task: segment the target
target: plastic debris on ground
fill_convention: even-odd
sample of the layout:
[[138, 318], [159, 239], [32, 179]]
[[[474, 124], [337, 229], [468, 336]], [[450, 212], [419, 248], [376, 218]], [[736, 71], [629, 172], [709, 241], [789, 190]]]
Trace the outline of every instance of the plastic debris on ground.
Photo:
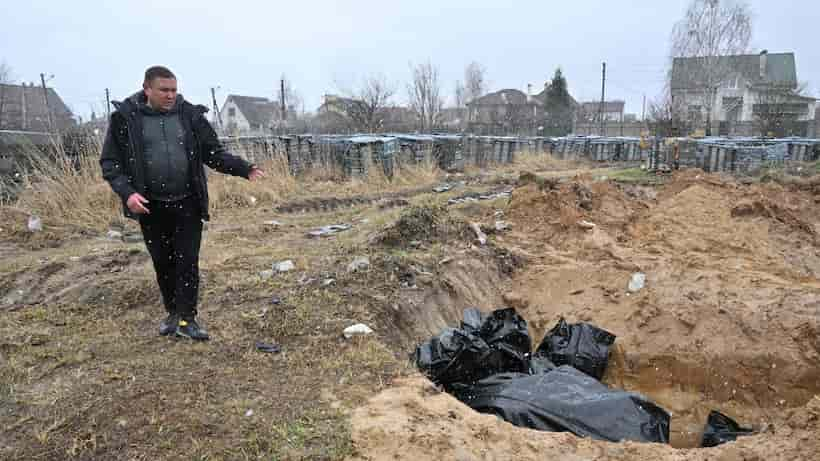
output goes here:
[[433, 191], [437, 193], [442, 193], [447, 192], [451, 190], [456, 186], [452, 184], [443, 184], [445, 185], [438, 186], [433, 188]]
[[476, 309], [466, 309], [459, 328], [448, 328], [416, 348], [413, 358], [417, 367], [434, 382], [475, 410], [496, 415], [517, 426], [547, 431], [568, 431], [580, 436], [611, 441], [629, 440], [643, 442], [669, 443], [669, 416], [666, 411], [638, 394], [612, 389], [598, 381], [605, 371], [610, 347], [616, 336], [590, 324], [569, 324], [562, 319], [545, 337], [535, 354], [531, 354], [531, 342], [526, 321], [510, 307], [485, 315]]
[[370, 261], [368, 257], [357, 257], [348, 265], [347, 269], [348, 273], [353, 273], [363, 271], [368, 269], [371, 265]]
[[28, 218], [27, 225], [27, 229], [31, 232], [37, 232], [42, 231], [43, 227], [42, 221], [40, 217], [32, 215]]
[[702, 440], [702, 447], [714, 447], [728, 442], [735, 441], [738, 436], [742, 436], [751, 435], [755, 433], [754, 429], [742, 427], [735, 421], [722, 413], [712, 410], [709, 415], [704, 430]]
[[628, 284], [628, 291], [632, 293], [636, 293], [642, 289], [645, 285], [646, 279], [646, 275], [643, 273], [638, 272], [638, 273], [633, 274]]
[[324, 226], [315, 230], [309, 231], [307, 235], [312, 238], [331, 236], [344, 231], [351, 229], [351, 226], [347, 224], [338, 224], [332, 225]]
[[373, 330], [368, 326], [364, 324], [360, 323], [348, 327], [343, 330], [343, 336], [347, 339], [357, 336], [366, 336], [372, 334]]
[[287, 272], [291, 271], [295, 269], [295, 265], [291, 259], [272, 264], [272, 269], [276, 272]]
[[281, 352], [281, 348], [278, 344], [261, 342], [256, 342], [255, 346], [258, 351], [266, 353], [277, 353]]
[[461, 197], [452, 198], [448, 200], [448, 205], [453, 205], [470, 202], [486, 201], [499, 199], [504, 198], [510, 198], [513, 190], [505, 190], [500, 192], [484, 194], [476, 193], [467, 194]]

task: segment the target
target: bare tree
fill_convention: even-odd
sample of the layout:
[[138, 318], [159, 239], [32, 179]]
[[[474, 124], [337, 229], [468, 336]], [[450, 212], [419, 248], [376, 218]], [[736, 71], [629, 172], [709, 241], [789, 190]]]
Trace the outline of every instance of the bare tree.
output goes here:
[[667, 137], [683, 135], [687, 131], [687, 123], [685, 119], [685, 110], [682, 106], [681, 102], [672, 98], [671, 93], [667, 87], [657, 101], [650, 103], [648, 117], [648, 126], [652, 131], [655, 136]]
[[466, 89], [462, 81], [456, 81], [454, 93], [454, 98], [455, 108], [457, 109], [458, 117], [460, 120], [460, 128], [464, 128], [464, 124], [467, 119], [467, 106]]
[[468, 103], [469, 102], [482, 96], [487, 92], [486, 68], [478, 62], [473, 61], [465, 67], [464, 77], [465, 99]]
[[809, 108], [807, 90], [807, 84], [802, 83], [795, 88], [771, 83], [767, 83], [758, 90], [753, 108], [753, 114], [756, 129], [761, 136], [787, 136], [796, 135], [803, 136], [807, 134], [799, 129], [796, 122], [801, 115], [808, 115]]
[[326, 110], [325, 116], [337, 115], [342, 119], [337, 121], [343, 123], [352, 131], [373, 132], [380, 131], [386, 110], [395, 92], [395, 86], [389, 83], [384, 75], [374, 74], [363, 80], [358, 88], [350, 89], [341, 89], [342, 97], [335, 97], [325, 102]]
[[408, 87], [408, 94], [410, 103], [410, 107], [419, 122], [420, 132], [431, 131], [440, 120], [443, 106], [443, 100], [440, 93], [439, 70], [429, 61], [415, 66], [411, 64], [411, 68], [413, 76], [412, 82]]
[[12, 83], [12, 71], [10, 66], [3, 60], [0, 64], [0, 129], [3, 129], [5, 98], [5, 85], [11, 83]]
[[706, 113], [706, 134], [711, 135], [712, 109], [716, 106], [717, 93], [720, 86], [732, 78], [737, 71], [725, 57], [744, 53], [748, 48], [752, 32], [752, 17], [750, 9], [747, 4], [741, 1], [725, 0], [692, 0], [683, 19], [674, 26], [672, 34], [671, 54], [673, 58], [693, 58], [688, 65], [681, 64], [680, 72], [684, 72], [692, 90], [699, 94], [703, 109]]

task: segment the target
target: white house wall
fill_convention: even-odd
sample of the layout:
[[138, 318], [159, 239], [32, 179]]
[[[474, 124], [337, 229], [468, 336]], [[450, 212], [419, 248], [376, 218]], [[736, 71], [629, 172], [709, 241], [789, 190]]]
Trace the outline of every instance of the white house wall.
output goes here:
[[[220, 114], [222, 121], [222, 125], [226, 131], [230, 131], [230, 127], [233, 125], [238, 132], [246, 132], [250, 131], [250, 124], [233, 100], [228, 100], [223, 106], [220, 112]], [[235, 117], [230, 117], [228, 112], [233, 108], [235, 112]]]

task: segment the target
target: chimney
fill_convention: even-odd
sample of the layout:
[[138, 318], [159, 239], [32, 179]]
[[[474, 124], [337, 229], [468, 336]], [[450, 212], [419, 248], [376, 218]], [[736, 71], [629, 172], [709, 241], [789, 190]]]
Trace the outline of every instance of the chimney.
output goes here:
[[532, 84], [527, 83], [527, 100], [528, 102], [532, 102], [533, 98], [532, 89]]
[[765, 79], [767, 74], [766, 70], [767, 68], [767, 59], [768, 51], [764, 49], [760, 54], [759, 65], [759, 69], [760, 77], [761, 79]]

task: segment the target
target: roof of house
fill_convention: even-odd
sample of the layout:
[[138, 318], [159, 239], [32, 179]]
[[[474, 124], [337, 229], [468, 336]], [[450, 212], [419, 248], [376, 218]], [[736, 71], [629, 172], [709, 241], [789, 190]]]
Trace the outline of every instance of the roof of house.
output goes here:
[[[0, 129], [11, 130], [21, 130], [43, 132], [49, 131], [48, 112], [42, 87], [31, 85], [0, 84]], [[62, 131], [74, 125], [74, 121], [71, 112], [64, 102], [53, 88], [47, 87], [48, 108], [50, 109], [54, 128]], [[23, 101], [25, 101], [25, 110], [23, 110]]]
[[496, 92], [487, 94], [468, 103], [468, 105], [490, 106], [491, 105], [523, 105], [528, 104], [528, 96], [523, 92], [516, 89], [503, 89]]
[[[624, 111], [625, 102], [618, 100], [611, 101], [604, 101], [603, 112], [607, 113], [611, 113], [615, 112], [620, 113]], [[581, 103], [580, 108], [581, 111], [589, 113], [597, 113], [601, 108], [601, 101], [592, 101], [590, 102], [585, 102]]]
[[[752, 84], [769, 83], [793, 88], [797, 86], [797, 79], [794, 53], [765, 53], [766, 60], [765, 75], [761, 76], [761, 59], [764, 53], [757, 54], [725, 56], [717, 58], [717, 65], [726, 67]], [[679, 58], [673, 58], [673, 65], [671, 83], [671, 89], [691, 89], [697, 87], [698, 76], [703, 74], [702, 70], [706, 64], [706, 58]]]
[[[547, 96], [549, 89], [549, 85], [545, 85], [545, 88], [539, 93], [532, 95], [531, 101], [524, 92], [516, 89], [505, 89], [485, 95], [467, 104], [468, 105], [488, 106], [510, 104], [519, 105], [532, 104], [542, 106], [546, 103]], [[574, 107], [578, 105], [577, 101], [570, 95], [571, 105]]]
[[323, 99], [323, 103], [321, 105], [317, 110], [317, 113], [321, 113], [329, 110], [333, 108], [340, 110], [358, 101], [356, 99], [330, 94], [326, 94]]
[[279, 105], [275, 102], [263, 97], [244, 96], [231, 94], [227, 97], [226, 102], [233, 101], [251, 126], [256, 125], [263, 127], [271, 126], [271, 123], [276, 117], [280, 109]]

